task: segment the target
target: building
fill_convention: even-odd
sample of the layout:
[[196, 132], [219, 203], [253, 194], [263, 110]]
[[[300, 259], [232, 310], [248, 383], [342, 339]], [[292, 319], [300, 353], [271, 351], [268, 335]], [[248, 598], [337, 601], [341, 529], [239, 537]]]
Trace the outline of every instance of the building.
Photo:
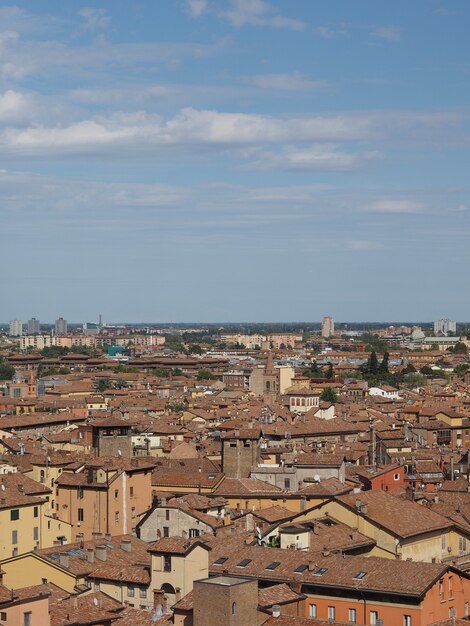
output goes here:
[[40, 333], [40, 321], [33, 317], [32, 319], [28, 320], [27, 325], [27, 333], [31, 335]]
[[63, 335], [67, 333], [68, 327], [67, 320], [66, 320], [61, 317], [55, 321], [55, 334], [58, 335]]
[[[256, 580], [225, 576], [218, 576], [195, 581], [193, 595], [194, 602], [193, 621], [194, 626], [226, 626], [240, 624], [247, 626], [258, 626], [259, 622], [258, 610], [258, 584]], [[210, 606], [211, 610], [206, 609]]]
[[23, 331], [23, 326], [22, 322], [18, 319], [14, 319], [9, 322], [9, 336], [21, 336]]
[[434, 322], [434, 334], [437, 335], [439, 334], [446, 335], [450, 332], [456, 334], [456, 321], [451, 320], [447, 319], [441, 319]]
[[322, 320], [322, 337], [327, 338], [334, 336], [335, 329], [334, 326], [334, 321], [333, 317], [329, 316], [325, 316]]

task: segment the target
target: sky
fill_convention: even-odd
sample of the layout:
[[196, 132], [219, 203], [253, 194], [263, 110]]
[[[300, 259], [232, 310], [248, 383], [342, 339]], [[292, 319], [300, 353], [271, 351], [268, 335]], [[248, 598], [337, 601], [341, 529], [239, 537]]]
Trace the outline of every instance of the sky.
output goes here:
[[103, 0], [26, 0], [0, 7], [0, 320], [38, 318], [46, 323], [60, 316], [75, 322], [91, 320], [153, 322], [319, 321], [324, 314], [345, 321], [469, 319], [470, 201], [469, 191], [470, 3], [465, 0]]

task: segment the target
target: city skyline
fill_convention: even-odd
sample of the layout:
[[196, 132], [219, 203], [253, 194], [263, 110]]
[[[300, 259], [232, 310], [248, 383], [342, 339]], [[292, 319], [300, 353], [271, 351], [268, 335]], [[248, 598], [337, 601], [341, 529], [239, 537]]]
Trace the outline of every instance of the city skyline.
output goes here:
[[3, 233], [0, 257], [4, 274], [1, 319], [29, 319], [32, 307], [38, 319], [54, 320], [59, 310], [66, 320], [88, 320], [90, 310], [102, 311], [104, 318], [196, 323], [306, 319], [320, 320], [326, 312], [337, 320], [468, 319], [467, 272], [470, 199], [467, 178], [469, 113], [468, 56], [468, 2], [438, 0], [392, 3], [300, 0], [294, 4], [271, 0], [182, 0], [170, 3], [99, 2], [19, 1], [0, 9], [2, 59], [0, 63], [0, 216]]

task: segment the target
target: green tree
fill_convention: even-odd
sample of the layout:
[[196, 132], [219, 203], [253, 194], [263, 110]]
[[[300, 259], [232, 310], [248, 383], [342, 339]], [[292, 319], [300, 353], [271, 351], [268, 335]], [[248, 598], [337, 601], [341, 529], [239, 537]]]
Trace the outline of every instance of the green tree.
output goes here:
[[0, 362], [0, 380], [12, 380], [14, 376], [15, 372], [15, 371], [14, 367], [4, 362]]
[[385, 352], [381, 363], [378, 369], [379, 376], [383, 376], [389, 373], [388, 365], [389, 363], [389, 353]]
[[196, 344], [191, 344], [188, 350], [189, 354], [194, 354], [201, 355], [203, 354], [203, 350], [200, 345]]
[[95, 389], [96, 391], [101, 393], [110, 388], [110, 379], [106, 377], [102, 378], [100, 378], [95, 384]]
[[338, 396], [336, 392], [333, 388], [329, 387], [325, 387], [322, 391], [319, 399], [326, 402], [335, 403], [338, 401]]
[[200, 369], [198, 372], [197, 376], [197, 380], [215, 380], [216, 377], [213, 374], [210, 370], [204, 369]]
[[183, 376], [183, 371], [179, 368], [173, 368], [171, 372], [172, 374], [172, 376]]
[[424, 386], [427, 384], [427, 379], [424, 375], [414, 372], [416, 373], [410, 373], [404, 376], [404, 383], [407, 388], [411, 389]]
[[467, 351], [467, 347], [463, 342], [459, 342], [454, 346], [453, 351], [456, 354], [467, 354], [468, 350]]
[[459, 364], [454, 368], [454, 372], [460, 376], [464, 376], [466, 372], [470, 369], [470, 365], [468, 364]]
[[334, 376], [334, 372], [333, 367], [331, 363], [329, 363], [328, 368], [326, 374], [326, 378], [330, 380], [331, 378], [332, 380]]
[[305, 371], [304, 369], [303, 375], [312, 378], [317, 378], [322, 376], [322, 372], [317, 363], [316, 360], [312, 360], [311, 363]]

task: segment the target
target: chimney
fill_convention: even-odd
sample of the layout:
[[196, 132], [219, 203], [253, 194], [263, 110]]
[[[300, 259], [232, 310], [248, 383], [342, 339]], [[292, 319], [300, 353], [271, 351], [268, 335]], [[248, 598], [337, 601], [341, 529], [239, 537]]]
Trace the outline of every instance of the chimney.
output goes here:
[[96, 547], [95, 554], [97, 559], [101, 561], [106, 561], [107, 559], [107, 549], [105, 545], [99, 545], [97, 546]]
[[96, 541], [97, 540], [101, 539], [102, 535], [101, 532], [93, 531], [92, 534], [92, 540]]
[[280, 605], [276, 604], [272, 606], [272, 617], [275, 618], [279, 618], [281, 615], [281, 609]]
[[310, 560], [308, 563], [308, 570], [311, 572], [316, 570], [317, 568], [317, 564]]
[[59, 563], [61, 567], [68, 569], [69, 567], [69, 555], [64, 553], [60, 553], [59, 558]]
[[131, 552], [132, 550], [132, 543], [130, 539], [123, 539], [120, 544], [121, 550], [128, 552]]
[[322, 556], [326, 557], [330, 555], [330, 550], [326, 547], [324, 547], [322, 551]]
[[95, 561], [95, 553], [93, 548], [88, 548], [87, 551], [87, 562], [90, 563], [94, 563]]
[[108, 543], [110, 542], [112, 537], [111, 533], [105, 533], [105, 539]]

